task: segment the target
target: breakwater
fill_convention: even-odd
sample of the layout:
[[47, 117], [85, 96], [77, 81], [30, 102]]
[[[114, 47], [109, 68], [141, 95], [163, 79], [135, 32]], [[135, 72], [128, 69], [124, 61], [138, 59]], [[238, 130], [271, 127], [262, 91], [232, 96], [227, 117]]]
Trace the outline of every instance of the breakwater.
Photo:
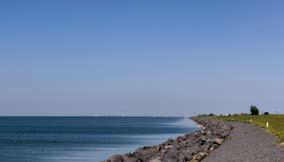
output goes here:
[[177, 137], [176, 139], [169, 139], [165, 142], [158, 145], [152, 146], [146, 146], [138, 149], [132, 153], [127, 153], [123, 155], [113, 155], [108, 159], [103, 162], [189, 162], [198, 162], [205, 158], [212, 151], [220, 146], [225, 140], [229, 138], [230, 132], [233, 128], [230, 124], [215, 120], [207, 118], [199, 117], [192, 117], [191, 119], [197, 123], [200, 126], [200, 130], [196, 131], [196, 132]]

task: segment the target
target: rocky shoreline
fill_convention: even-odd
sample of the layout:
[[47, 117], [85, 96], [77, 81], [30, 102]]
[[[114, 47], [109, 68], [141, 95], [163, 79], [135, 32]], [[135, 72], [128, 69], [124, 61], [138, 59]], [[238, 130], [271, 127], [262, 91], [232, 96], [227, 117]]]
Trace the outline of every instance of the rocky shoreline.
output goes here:
[[196, 131], [192, 133], [177, 137], [176, 139], [169, 139], [165, 142], [161, 144], [153, 146], [147, 146], [137, 149], [135, 152], [122, 155], [113, 155], [108, 159], [103, 162], [198, 162], [205, 158], [208, 155], [215, 149], [219, 147], [226, 139], [230, 138], [230, 133], [233, 128], [230, 124], [221, 121], [213, 120], [207, 118], [197, 117], [190, 118], [200, 126], [200, 130]]

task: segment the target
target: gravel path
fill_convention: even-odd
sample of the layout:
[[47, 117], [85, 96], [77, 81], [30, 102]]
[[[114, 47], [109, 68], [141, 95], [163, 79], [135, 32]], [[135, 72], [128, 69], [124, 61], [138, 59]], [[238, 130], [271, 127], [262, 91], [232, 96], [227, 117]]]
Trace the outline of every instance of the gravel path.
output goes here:
[[241, 123], [232, 123], [234, 128], [231, 133], [231, 138], [224, 143], [217, 149], [212, 152], [209, 156], [205, 158], [202, 162], [284, 162], [284, 148], [279, 146], [276, 141], [276, 138], [269, 134], [265, 130], [255, 126], [249, 124]]

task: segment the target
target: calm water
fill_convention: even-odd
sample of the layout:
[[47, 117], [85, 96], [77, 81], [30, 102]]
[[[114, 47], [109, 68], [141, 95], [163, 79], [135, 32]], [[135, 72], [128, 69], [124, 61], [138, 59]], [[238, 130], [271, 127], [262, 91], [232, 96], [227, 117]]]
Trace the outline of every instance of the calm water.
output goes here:
[[132, 152], [138, 147], [149, 145], [157, 144], [164, 141], [170, 137], [174, 137], [192, 131], [196, 129], [195, 124], [191, 121], [187, 119], [175, 117], [88, 117], [0, 117], [0, 162], [94, 162], [103, 160], [113, 154], [119, 153]]

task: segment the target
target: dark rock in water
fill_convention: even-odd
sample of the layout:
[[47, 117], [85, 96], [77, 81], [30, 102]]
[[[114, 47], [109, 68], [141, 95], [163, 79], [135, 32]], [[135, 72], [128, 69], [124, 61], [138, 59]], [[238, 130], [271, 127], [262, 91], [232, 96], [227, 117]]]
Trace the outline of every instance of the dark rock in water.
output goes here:
[[169, 138], [167, 142], [170, 143], [174, 142], [174, 139], [170, 138]]
[[228, 124], [226, 124], [212, 120], [208, 120], [205, 118], [192, 118], [195, 122], [201, 125], [201, 130], [197, 131], [193, 133], [184, 135], [185, 136], [180, 136], [175, 139], [169, 139], [165, 142], [159, 145], [143, 147], [138, 149], [134, 152], [123, 155], [113, 155], [108, 159], [103, 162], [198, 162], [205, 158], [211, 151], [215, 149], [220, 145], [228, 138], [233, 127]]

